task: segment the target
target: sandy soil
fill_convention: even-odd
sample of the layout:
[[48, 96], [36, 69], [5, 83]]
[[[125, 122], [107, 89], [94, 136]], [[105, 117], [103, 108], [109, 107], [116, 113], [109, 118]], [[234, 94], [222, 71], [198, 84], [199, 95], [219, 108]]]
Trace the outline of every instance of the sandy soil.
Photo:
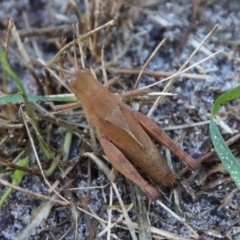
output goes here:
[[[100, 80], [103, 79], [100, 69], [101, 46], [105, 45], [105, 60], [108, 78], [117, 77], [121, 80], [110, 91], [122, 92], [131, 90], [141, 68], [159, 43], [164, 38], [168, 39], [147, 66], [148, 74], [144, 74], [140, 80], [139, 88], [155, 82], [179, 70], [199, 44], [218, 23], [218, 28], [207, 40], [204, 45], [194, 56], [188, 65], [189, 66], [220, 50], [222, 52], [188, 71], [185, 75], [178, 77], [170, 90], [175, 96], [166, 97], [151, 116], [178, 144], [182, 148], [196, 159], [203, 157], [211, 151], [212, 145], [210, 140], [208, 123], [213, 102], [222, 93], [239, 84], [239, 73], [240, 5], [239, 1], [189, 0], [177, 0], [175, 1], [151, 1], [157, 4], [149, 5], [142, 1], [133, 1], [128, 4], [114, 4], [115, 8], [103, 5], [98, 14], [98, 25], [104, 24], [113, 17], [111, 11], [118, 20], [115, 25], [99, 33], [94, 55], [87, 51], [86, 65], [95, 69]], [[240, 195], [235, 185], [222, 166], [217, 156], [213, 155], [204, 162], [200, 170], [182, 172], [186, 165], [166, 149], [160, 149], [170, 163], [175, 173], [180, 173], [173, 188], [161, 188], [161, 202], [180, 217], [185, 219], [185, 224], [157, 202], [150, 202], [148, 198], [121, 175], [117, 175], [116, 185], [126, 207], [133, 206], [129, 212], [129, 217], [142, 231], [136, 236], [140, 239], [193, 239], [240, 239], [239, 214]], [[48, 179], [51, 184], [60, 181], [57, 191], [73, 204], [69, 207], [65, 207], [60, 204], [53, 205], [47, 219], [38, 224], [27, 239], [107, 239], [107, 233], [98, 236], [106, 228], [111, 208], [111, 222], [115, 223], [122, 214], [119, 201], [106, 176], [89, 157], [82, 157], [83, 153], [92, 151], [88, 135], [84, 126], [79, 126], [85, 134], [74, 132], [68, 158], [54, 172]], [[40, 58], [46, 62], [58, 52], [60, 47], [59, 38], [66, 36], [69, 43], [72, 39], [72, 24], [78, 22], [78, 16], [85, 20], [85, 7], [81, 0], [75, 8], [67, 1], [14, 1], [10, 0], [0, 2], [0, 43], [3, 48], [6, 37], [6, 28], [10, 17], [13, 17], [17, 29], [29, 58], [33, 61]], [[35, 210], [45, 202], [14, 190], [0, 211], [0, 239], [16, 240], [20, 234], [29, 224]], [[27, 68], [14, 40], [10, 43], [9, 58], [10, 65], [22, 81], [28, 94], [35, 95], [68, 93], [56, 80], [47, 87], [44, 83], [45, 70], [38, 64], [32, 64], [40, 82], [36, 80]], [[0, 146], [0, 158], [14, 160], [22, 151], [30, 157], [29, 167], [37, 167], [37, 162], [28, 136], [23, 130], [1, 129], [1, 139], [5, 136], [9, 139]], [[51, 148], [57, 153], [61, 153], [66, 133], [66, 128], [49, 122], [38, 110], [38, 118], [42, 133]], [[27, 172], [19, 186], [30, 191], [50, 197], [49, 188], [43, 178]], [[229, 105], [221, 111], [223, 119], [229, 126], [234, 134], [223, 132], [227, 140], [239, 132], [239, 120], [235, 116], [239, 116], [238, 101], [234, 101], [234, 105]], [[125, 221], [120, 219], [111, 230], [111, 239], [132, 239]], [[66, 121], [71, 117], [71, 121], [86, 125], [85, 117], [82, 110], [66, 112], [57, 116]], [[132, 104], [133, 108], [147, 114], [153, 103], [153, 98]], [[46, 170], [50, 164], [46, 161], [34, 137], [42, 167]], [[61, 171], [78, 162], [65, 179], [61, 179]], [[15, 104], [13, 109], [16, 123], [23, 122], [18, 113], [19, 105]], [[18, 93], [15, 85], [10, 79], [8, 83], [8, 93]], [[11, 182], [11, 175], [4, 173], [6, 166], [1, 166], [1, 178]], [[155, 92], [162, 91], [167, 83], [163, 82], [150, 89]], [[68, 54], [65, 69], [72, 70], [72, 58]], [[0, 104], [0, 119], [5, 119], [5, 106]], [[9, 141], [11, 133], [23, 142]], [[77, 209], [78, 206], [93, 214], [90, 216]], [[0, 197], [7, 188], [0, 184]], [[233, 146], [234, 155], [239, 155], [239, 149]], [[39, 105], [51, 112], [42, 101]], [[102, 161], [109, 167], [111, 166], [101, 157]], [[139, 195], [141, 200], [135, 199], [134, 195]], [[81, 188], [76, 191], [71, 188]]]

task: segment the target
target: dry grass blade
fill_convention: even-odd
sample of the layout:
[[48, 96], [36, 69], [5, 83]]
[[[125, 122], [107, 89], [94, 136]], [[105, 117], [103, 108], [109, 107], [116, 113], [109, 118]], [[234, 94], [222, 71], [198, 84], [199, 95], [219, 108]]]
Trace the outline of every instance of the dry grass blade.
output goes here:
[[42, 207], [37, 210], [40, 210], [36, 214], [32, 220], [28, 225], [21, 233], [17, 238], [19, 240], [24, 240], [29, 237], [29, 236], [34, 229], [35, 229], [45, 218], [46, 220], [50, 212], [53, 205], [51, 201], [47, 202], [40, 206]]
[[130, 232], [131, 236], [133, 240], [137, 240], [137, 238], [134, 228], [133, 223], [130, 218], [128, 214], [128, 212], [124, 204], [120, 194], [119, 193], [118, 189], [115, 183], [112, 182], [112, 185], [119, 202], [121, 206], [125, 220], [127, 226]]
[[[121, 197], [115, 184], [113, 181], [114, 178], [113, 177], [111, 173], [110, 169], [108, 169], [104, 163], [98, 158], [95, 155], [91, 153], [86, 153], [83, 155], [88, 156], [101, 168], [101, 169], [106, 175], [111, 182], [113, 188], [120, 204], [123, 212], [124, 217], [127, 223], [127, 225], [129, 229], [130, 233], [132, 237], [132, 239], [137, 239], [134, 229], [132, 226], [132, 222], [129, 217], [128, 214], [128, 213], [124, 204]], [[110, 231], [111, 226], [110, 228], [108, 223], [108, 230], [106, 231]], [[106, 230], [106, 228], [104, 232], [105, 234]]]
[[[12, 29], [14, 25], [13, 17], [12, 19], [11, 17], [8, 24], [8, 28], [7, 35], [5, 45], [5, 53], [6, 57], [8, 57], [9, 51], [9, 46], [11, 38], [12, 33]], [[3, 93], [6, 94], [7, 94], [7, 73], [4, 69], [2, 74], [3, 88]]]
[[[52, 69], [47, 66], [45, 62], [41, 59], [38, 59], [38, 62], [44, 66], [46, 67], [47, 71], [49, 71], [49, 72], [53, 77], [54, 75], [54, 78], [58, 80], [61, 84], [62, 85], [70, 92], [70, 88], [69, 87], [65, 82], [66, 81], [62, 81], [64, 80], [60, 78], [59, 77]], [[66, 70], [60, 69], [57, 68], [57, 70], [64, 71]]]
[[87, 152], [83, 154], [83, 156], [90, 157], [97, 165], [101, 171], [105, 172], [104, 173], [110, 181], [114, 181], [115, 177], [112, 173], [112, 171], [105, 165], [107, 164], [104, 164], [102, 160], [97, 157], [97, 156], [92, 153]]
[[164, 131], [175, 130], [188, 128], [193, 127], [200, 126], [204, 125], [209, 124], [209, 119], [208, 121], [204, 121], [195, 123], [192, 123], [180, 125], [174, 126], [164, 127], [163, 129]]
[[[112, 20], [110, 21], [105, 24], [104, 24], [101, 26], [93, 30], [92, 30], [86, 34], [84, 34], [84, 35], [80, 37], [80, 40], [82, 40], [86, 39], [95, 33], [109, 26], [114, 25], [115, 21], [116, 20]], [[65, 45], [52, 59], [48, 62], [48, 66], [51, 66], [61, 55], [62, 54], [70, 47], [74, 45], [76, 42], [77, 44], [78, 39], [75, 40]]]
[[[47, 179], [44, 172], [40, 161], [36, 150], [35, 144], [33, 140], [32, 136], [30, 132], [30, 130], [28, 126], [28, 118], [25, 113], [22, 112], [23, 117], [25, 125], [32, 147], [34, 153], [40, 170], [42, 176], [45, 182], [49, 187], [50, 188], [52, 189], [52, 186]], [[64, 199], [55, 189], [53, 189], [54, 193], [61, 199], [64, 201], [65, 201], [65, 197]]]
[[207, 57], [193, 64], [186, 68], [185, 69], [173, 74], [173, 75], [156, 82], [152, 84], [150, 84], [144, 87], [139, 88], [141, 89], [146, 89], [154, 86], [162, 82], [168, 81], [170, 79], [177, 77], [191, 69], [200, 64], [212, 58], [216, 55], [222, 52], [222, 50], [220, 50]]
[[158, 199], [157, 203], [164, 209], [169, 213], [175, 218], [183, 224], [189, 229], [192, 234], [194, 239], [199, 239], [199, 235], [190, 225], [186, 223], [186, 220], [182, 218], [177, 215], [171, 210], [167, 207], [160, 201]]
[[[0, 164], [0, 165], [7, 166], [7, 167], [15, 170], [17, 169], [23, 171], [23, 172], [27, 172], [34, 175], [38, 176], [42, 176], [41, 175], [38, 170], [39, 169], [36, 169], [20, 166], [11, 162], [11, 161], [3, 159], [1, 159]], [[7, 169], [9, 170], [11, 169]]]
[[36, 84], [39, 84], [39, 79], [35, 71], [33, 64], [32, 64], [27, 52], [24, 47], [24, 44], [23, 44], [21, 39], [16, 28], [14, 22], [12, 28], [12, 33], [15, 41], [17, 45], [23, 60], [23, 64], [27, 67], [29, 71], [32, 75], [36, 81]]
[[104, 56], [104, 45], [101, 50], [101, 60], [102, 70], [103, 76], [104, 86], [108, 87], [106, 85], [107, 83], [109, 87], [110, 86], [109, 83], [107, 76], [105, 65]]
[[29, 62], [30, 64], [30, 59], [25, 49], [20, 37], [19, 36], [18, 32], [14, 24], [13, 23], [12, 29], [12, 33], [17, 45], [22, 57], [23, 57], [24, 62], [25, 66], [28, 66]]
[[23, 124], [18, 123], [20, 124], [11, 123], [10, 121], [6, 121], [2, 119], [0, 121], [0, 126], [1, 128], [12, 129], [21, 129], [23, 126]]
[[[111, 231], [109, 230], [115, 226], [119, 226], [118, 223], [122, 223], [123, 221], [124, 216], [122, 213], [119, 218], [113, 223], [109, 224], [111, 225], [108, 224], [106, 228], [101, 231], [101, 232], [96, 235], [97, 239], [98, 238], [104, 235], [105, 234], [107, 233], [105, 232]], [[127, 209], [127, 213], [128, 212], [133, 208], [133, 203], [131, 203]]]
[[52, 199], [50, 197], [40, 194], [35, 193], [31, 191], [27, 190], [23, 188], [10, 183], [1, 178], [0, 179], [0, 183], [5, 186], [11, 188], [12, 188], [32, 198], [37, 199], [44, 201], [49, 201], [50, 199], [55, 203], [65, 207], [70, 206], [70, 204], [69, 202], [65, 200], [65, 201], [58, 200], [56, 199]]
[[[160, 81], [142, 88], [140, 89], [145, 89], [156, 85], [160, 82], [163, 82], [168, 80], [174, 78], [174, 79], [179, 76], [183, 73], [200, 64], [203, 62], [207, 61], [209, 59], [213, 58], [213, 57], [223, 51], [220, 50], [218, 51], [194, 64], [189, 67], [184, 69], [185, 70], [180, 71], [175, 74], [174, 74], [170, 77], [168, 77], [164, 79], [160, 80]], [[150, 117], [152, 114], [156, 109], [158, 105], [160, 100], [161, 100], [163, 96], [160, 96], [155, 102], [151, 109], [150, 110], [147, 116]], [[170, 84], [165, 87], [172, 85]], [[169, 87], [165, 89], [171, 88]]]
[[151, 233], [149, 230], [150, 225], [149, 216], [148, 218], [149, 213], [146, 208], [143, 196], [138, 186], [131, 184], [132, 189], [131, 194], [132, 192], [131, 197], [133, 200], [135, 208], [137, 221], [139, 230], [139, 234], [138, 236], [140, 240], [151, 240], [152, 238]]
[[[199, 159], [200, 162], [204, 162], [208, 160], [208, 159], [214, 155], [216, 155], [216, 152], [213, 147], [209, 152], [210, 153], [208, 153]], [[227, 146], [230, 146], [235, 143], [240, 139], [240, 133], [237, 134], [228, 140], [226, 142]]]
[[111, 185], [110, 190], [109, 205], [109, 209], [107, 209], [108, 215], [108, 222], [107, 229], [108, 227], [107, 234], [107, 240], [110, 240], [111, 238], [111, 230], [112, 226], [111, 228], [112, 220], [112, 210], [111, 206], [112, 208], [113, 198], [113, 190]]
[[[177, 73], [172, 72], [154, 71], [148, 70], [144, 70], [142, 73], [142, 75], [146, 75], [154, 77], [172, 77], [172, 76]], [[181, 75], [181, 77], [193, 79], [198, 80], [208, 80], [213, 78], [212, 76], [208, 75], [201, 74], [189, 73], [182, 72]], [[116, 74], [130, 74], [139, 75], [141, 71], [140, 69], [127, 69], [121, 68], [123, 69], [115, 69], [108, 67], [108, 70], [113, 73]], [[161, 82], [160, 80], [158, 83]], [[152, 86], [151, 84], [150, 86]]]
[[[8, 25], [7, 35], [4, 48], [5, 48], [4, 50], [6, 57], [8, 57], [10, 44], [12, 33], [12, 29], [14, 25], [14, 23], [13, 18], [10, 18]], [[7, 86], [7, 74], [6, 70], [3, 69], [2, 76], [2, 83], [3, 93], [6, 94], [8, 93]], [[7, 107], [8, 114], [11, 119], [14, 115], [12, 107], [9, 104]]]
[[139, 75], [137, 79], [133, 88], [134, 89], [136, 89], [137, 88], [141, 77], [144, 71], [149, 63], [160, 48], [164, 43], [165, 43], [166, 39], [163, 39], [158, 45], [155, 49], [151, 54], [149, 58], [147, 60], [144, 65], [141, 69], [139, 73]]
[[[218, 23], [212, 30], [203, 40], [201, 43], [194, 51], [187, 60], [181, 67], [177, 73], [181, 72], [190, 61], [193, 57], [198, 51], [201, 47], [210, 37], [217, 29], [218, 27]], [[154, 111], [155, 111], [158, 105], [163, 99], [165, 97], [161, 96], [155, 101], [155, 102], [152, 107], [148, 113], [148, 117], [150, 117]], [[173, 75], [171, 80], [168, 82], [163, 91], [164, 92], [168, 92], [176, 80], [177, 75], [175, 76]], [[213, 54], [209, 56], [213, 57], [215, 55]], [[186, 67], [185, 71], [187, 69]], [[200, 65], [200, 62], [199, 63]]]

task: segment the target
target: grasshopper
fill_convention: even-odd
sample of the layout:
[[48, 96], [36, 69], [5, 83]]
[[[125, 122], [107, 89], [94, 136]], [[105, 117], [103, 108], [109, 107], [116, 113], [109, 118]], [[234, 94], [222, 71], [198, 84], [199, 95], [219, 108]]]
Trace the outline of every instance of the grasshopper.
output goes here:
[[141, 176], [134, 166], [134, 165], [141, 169], [156, 185], [172, 185], [174, 181], [174, 174], [152, 140], [151, 137], [167, 147], [187, 163], [193, 169], [199, 168], [199, 164], [186, 153], [180, 149], [164, 131], [160, 129], [158, 125], [144, 115], [138, 112], [132, 111], [129, 106], [125, 104], [115, 95], [110, 92], [95, 78], [90, 69], [85, 68], [75, 70], [71, 73], [72, 79], [69, 84], [72, 91], [76, 96], [80, 102], [86, 114], [86, 117], [90, 127], [96, 134], [105, 154], [112, 165], [126, 177], [138, 185], [149, 195], [151, 199], [156, 200], [159, 196], [159, 192]]

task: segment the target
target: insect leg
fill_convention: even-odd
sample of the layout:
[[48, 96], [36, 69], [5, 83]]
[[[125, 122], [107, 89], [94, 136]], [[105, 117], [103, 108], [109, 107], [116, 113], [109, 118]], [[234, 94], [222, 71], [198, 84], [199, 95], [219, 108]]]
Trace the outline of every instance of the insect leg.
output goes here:
[[159, 192], [152, 186], [145, 181], [137, 171], [134, 167], [123, 154], [116, 146], [106, 139], [105, 138], [101, 138], [100, 140], [104, 151], [107, 157], [113, 166], [126, 177], [131, 180], [142, 188], [151, 198], [151, 199], [155, 200], [159, 198]]

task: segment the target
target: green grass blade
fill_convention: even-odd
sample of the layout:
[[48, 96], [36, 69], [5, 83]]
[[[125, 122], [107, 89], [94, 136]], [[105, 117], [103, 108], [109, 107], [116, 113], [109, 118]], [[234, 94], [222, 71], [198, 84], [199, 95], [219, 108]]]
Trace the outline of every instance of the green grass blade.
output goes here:
[[13, 80], [14, 80], [18, 87], [21, 92], [22, 92], [23, 96], [25, 95], [26, 98], [26, 92], [23, 85], [17, 76], [11, 68], [9, 64], [8, 65], [8, 61], [3, 51], [0, 51], [0, 57], [2, 62], [3, 68]]
[[230, 150], [226, 144], [218, 128], [215, 123], [214, 118], [214, 116], [223, 105], [232, 100], [236, 98], [240, 97], [240, 86], [238, 86], [234, 88], [223, 94], [219, 97], [218, 97], [214, 103], [212, 110], [212, 114], [210, 120], [210, 133], [213, 144], [218, 155], [224, 166], [227, 170], [235, 182], [238, 188], [240, 189], [240, 165], [239, 163]]
[[53, 205], [53, 203], [49, 201], [48, 202], [42, 203], [34, 213], [34, 215], [31, 220], [31, 221], [27, 226], [20, 234], [17, 238], [16, 236], [16, 240], [24, 240], [29, 239], [29, 237], [31, 233], [43, 220], [48, 218], [49, 215]]
[[237, 98], [240, 97], [240, 85], [228, 91], [217, 98], [214, 103], [212, 110], [212, 115], [215, 115], [220, 108], [225, 104], [228, 102]]
[[11, 193], [13, 189], [12, 188], [8, 188], [4, 194], [2, 196], [0, 200], [0, 210], [1, 208]]
[[[35, 102], [39, 101], [48, 102], [73, 102], [77, 101], [77, 98], [73, 95], [75, 94], [64, 94], [62, 95], [57, 95], [39, 96], [27, 96], [29, 102]], [[22, 94], [13, 94], [11, 95], [4, 95], [0, 96], [0, 106], [1, 104], [14, 103], [23, 103], [24, 101]]]
[[[12, 184], [16, 185], [20, 184], [24, 175], [24, 172], [20, 170], [15, 170], [13, 176], [12, 180]], [[17, 163], [17, 165], [24, 167], [26, 167], [28, 164], [29, 159], [30, 158], [26, 157], [22, 159], [20, 159]]]
[[26, 110], [29, 117], [34, 128], [35, 129], [37, 138], [43, 152], [47, 159], [52, 159], [52, 154], [50, 150], [41, 137], [39, 133], [39, 129], [34, 112], [29, 103], [26, 92], [23, 85], [20, 80], [11, 68], [3, 51], [0, 51], [0, 57], [2, 64], [3, 68], [7, 73], [14, 81], [18, 87], [22, 94], [24, 102], [26, 106]]
[[[13, 174], [12, 181], [13, 184], [16, 185], [20, 184], [24, 175], [24, 172], [20, 170], [15, 170]], [[11, 193], [12, 192], [12, 188], [8, 188], [1, 198], [0, 201], [0, 209], [4, 203], [7, 199]], [[28, 157], [24, 157], [26, 158], [20, 159], [17, 163], [17, 165], [25, 167], [28, 165], [29, 158]]]

